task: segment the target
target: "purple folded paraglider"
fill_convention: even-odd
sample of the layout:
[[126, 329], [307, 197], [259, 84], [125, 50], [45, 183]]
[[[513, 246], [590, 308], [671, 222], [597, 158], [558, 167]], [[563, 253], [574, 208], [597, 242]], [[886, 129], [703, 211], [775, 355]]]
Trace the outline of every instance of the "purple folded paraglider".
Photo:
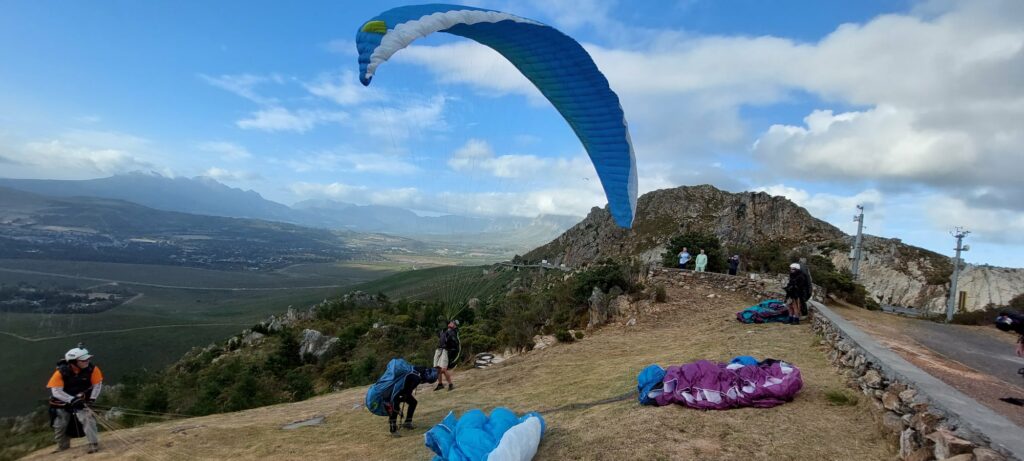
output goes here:
[[679, 366], [670, 366], [663, 377], [661, 389], [654, 388], [648, 394], [654, 404], [661, 406], [676, 403], [697, 409], [716, 410], [745, 407], [770, 408], [792, 400], [802, 387], [802, 379], [799, 368], [781, 361], [766, 361], [757, 365], [727, 364], [701, 360]]

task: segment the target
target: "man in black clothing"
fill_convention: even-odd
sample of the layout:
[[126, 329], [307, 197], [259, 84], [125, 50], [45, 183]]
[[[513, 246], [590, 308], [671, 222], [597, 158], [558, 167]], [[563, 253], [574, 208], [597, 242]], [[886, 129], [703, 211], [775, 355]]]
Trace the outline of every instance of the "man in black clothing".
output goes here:
[[789, 320], [787, 323], [799, 326], [800, 312], [802, 301], [810, 292], [809, 283], [806, 276], [800, 269], [800, 264], [794, 263], [790, 265], [790, 273], [788, 282], [785, 288], [786, 296], [786, 303], [789, 309]]
[[386, 404], [384, 408], [388, 411], [390, 433], [395, 437], [399, 436], [398, 429], [398, 418], [401, 413], [400, 405], [404, 403], [406, 406], [404, 420], [401, 427], [407, 429], [414, 429], [413, 419], [414, 413], [418, 403], [413, 394], [416, 387], [423, 382], [432, 383], [436, 380], [437, 373], [433, 369], [426, 367], [414, 366], [414, 372], [407, 375], [403, 388], [396, 397], [393, 404]]
[[458, 324], [458, 320], [453, 320], [448, 323], [447, 328], [439, 333], [439, 343], [435, 353], [433, 366], [438, 369], [439, 378], [437, 387], [435, 387], [435, 391], [444, 388], [444, 378], [448, 378], [448, 389], [450, 392], [454, 388], [451, 376], [449, 372], [450, 365], [454, 363], [458, 358], [458, 354], [460, 347], [457, 328]]
[[734, 255], [728, 259], [728, 275], [737, 275], [738, 271], [739, 261], [739, 255]]

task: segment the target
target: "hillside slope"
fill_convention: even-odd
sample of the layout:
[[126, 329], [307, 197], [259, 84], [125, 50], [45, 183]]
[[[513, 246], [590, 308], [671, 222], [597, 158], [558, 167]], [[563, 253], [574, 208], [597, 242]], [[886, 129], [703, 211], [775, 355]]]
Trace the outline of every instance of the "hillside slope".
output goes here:
[[[742, 325], [734, 320], [733, 312], [755, 301], [737, 292], [720, 290], [693, 282], [666, 281], [669, 302], [646, 307], [630, 314], [637, 318], [636, 325], [614, 324], [587, 335], [580, 341], [522, 355], [487, 369], [462, 371], [456, 374], [454, 392], [433, 392], [425, 385], [418, 390], [417, 428], [394, 440], [387, 433], [386, 418], [374, 416], [361, 407], [366, 387], [350, 389], [300, 402], [219, 415], [171, 421], [102, 434], [103, 450], [88, 459], [313, 459], [328, 458], [369, 460], [430, 459], [431, 453], [424, 447], [422, 434], [451, 410], [460, 413], [472, 408], [490, 409], [501, 404], [519, 412], [537, 410], [544, 412], [548, 428], [536, 460], [713, 459], [892, 459], [869, 404], [863, 398], [856, 406], [831, 406], [824, 393], [844, 389], [842, 379], [829, 365], [808, 326]], [[719, 412], [701, 412], [679, 407], [639, 407], [633, 398], [606, 404], [566, 407], [618, 396], [635, 389], [635, 375], [650, 362], [665, 365], [701, 359], [727, 360], [739, 354], [784, 358], [800, 366], [806, 384], [794, 402], [771, 409], [744, 409]], [[49, 455], [50, 449], [39, 451], [26, 459], [72, 459], [85, 454], [78, 441], [67, 454]], [[283, 425], [317, 415], [327, 417], [322, 425], [282, 431]]]

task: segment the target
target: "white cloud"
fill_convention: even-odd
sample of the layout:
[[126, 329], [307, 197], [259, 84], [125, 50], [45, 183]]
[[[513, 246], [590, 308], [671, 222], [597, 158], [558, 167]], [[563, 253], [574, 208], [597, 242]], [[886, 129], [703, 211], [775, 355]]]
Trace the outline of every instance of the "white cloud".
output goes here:
[[572, 188], [552, 188], [523, 192], [484, 192], [480, 193], [452, 191], [430, 194], [415, 188], [385, 188], [358, 186], [341, 183], [324, 184], [301, 182], [290, 185], [290, 191], [301, 199], [324, 198], [353, 203], [395, 206], [445, 214], [488, 216], [516, 216], [533, 217], [543, 214], [555, 214], [585, 216], [595, 204], [606, 205], [601, 188], [589, 186], [582, 189]]
[[213, 77], [200, 73], [199, 77], [209, 84], [232, 93], [261, 105], [271, 105], [277, 103], [276, 98], [262, 96], [256, 92], [256, 88], [261, 85], [269, 83], [278, 84], [284, 83], [284, 78], [277, 74], [264, 76], [248, 74], [230, 75], [224, 75]]
[[205, 171], [202, 175], [223, 182], [235, 182], [254, 181], [263, 180], [262, 176], [255, 172], [238, 170], [228, 170], [216, 167], [211, 167]]
[[328, 42], [323, 45], [324, 49], [329, 52], [349, 57], [358, 57], [358, 51], [354, 40], [335, 39]]
[[117, 132], [82, 130], [71, 130], [53, 138], [18, 142], [5, 139], [4, 146], [0, 146], [0, 162], [12, 166], [5, 169], [5, 176], [14, 177], [34, 177], [68, 179], [82, 179], [140, 170], [158, 169], [149, 158], [151, 149], [149, 140], [139, 137]]
[[987, 209], [972, 207], [963, 200], [951, 197], [937, 196], [928, 200], [924, 209], [936, 230], [948, 231], [959, 226], [965, 227], [972, 232], [971, 240], [999, 244], [1024, 244], [1024, 212], [1001, 209]]
[[456, 171], [472, 174], [485, 174], [499, 178], [556, 181], [563, 181], [567, 178], [585, 178], [596, 175], [594, 169], [588, 158], [581, 156], [570, 158], [544, 158], [533, 155], [510, 154], [497, 156], [487, 141], [479, 139], [470, 139], [463, 146], [456, 150], [448, 161], [449, 167]]
[[304, 87], [313, 95], [332, 101], [343, 106], [348, 106], [386, 99], [377, 87], [363, 87], [359, 82], [356, 72], [349, 70], [339, 73], [324, 73], [317, 77], [313, 82], [305, 83]]
[[223, 159], [233, 161], [247, 159], [253, 156], [245, 147], [232, 142], [220, 141], [210, 141], [198, 144], [199, 149], [208, 152], [219, 154]]
[[322, 152], [312, 155], [303, 156], [296, 159], [285, 160], [285, 163], [296, 172], [303, 173], [316, 171], [366, 173], [372, 173], [388, 175], [406, 175], [418, 173], [421, 168], [396, 155], [374, 153], [326, 152]]
[[411, 101], [396, 107], [385, 107], [367, 108], [354, 114], [356, 125], [367, 134], [390, 143], [402, 142], [411, 138], [419, 138], [424, 136], [429, 132], [440, 132], [447, 131], [449, 127], [444, 117], [444, 111], [446, 104], [445, 96], [437, 95], [425, 101]]
[[255, 112], [248, 118], [237, 121], [236, 125], [243, 129], [253, 129], [271, 132], [289, 131], [304, 133], [312, 129], [317, 125], [331, 122], [338, 123], [344, 122], [350, 118], [346, 112], [333, 111], [311, 110], [302, 109], [294, 111], [280, 107], [273, 107]]

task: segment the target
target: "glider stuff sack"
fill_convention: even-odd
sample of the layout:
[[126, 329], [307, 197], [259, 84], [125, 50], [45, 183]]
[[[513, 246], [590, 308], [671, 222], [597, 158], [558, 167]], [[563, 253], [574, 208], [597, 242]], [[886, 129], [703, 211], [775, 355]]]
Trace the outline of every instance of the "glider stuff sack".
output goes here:
[[703, 360], [668, 368], [665, 372], [660, 387], [649, 382], [655, 374], [649, 371], [658, 365], [653, 365], [643, 370], [638, 377], [638, 390], [648, 389], [647, 393], [638, 397], [641, 403], [660, 406], [676, 403], [697, 409], [718, 410], [742, 407], [766, 408], [775, 406], [792, 400], [802, 387], [802, 377], [799, 369], [788, 363], [769, 359], [753, 365], [716, 363]]
[[743, 323], [755, 323], [782, 322], [788, 319], [788, 308], [782, 301], [771, 299], [750, 307], [736, 314], [737, 320]]
[[533, 412], [518, 417], [511, 411], [502, 407], [496, 407], [491, 413], [489, 417], [479, 409], [469, 410], [458, 419], [451, 411], [442, 422], [429, 430], [425, 435], [425, 445], [435, 453], [433, 461], [529, 461], [535, 456], [545, 428], [545, 421], [540, 414]]
[[414, 367], [402, 358], [394, 358], [388, 364], [385, 373], [379, 378], [377, 382], [368, 389], [365, 399], [365, 406], [372, 413], [381, 416], [388, 416], [388, 408], [394, 406], [394, 401], [405, 385], [405, 381], [409, 374], [414, 373]]

